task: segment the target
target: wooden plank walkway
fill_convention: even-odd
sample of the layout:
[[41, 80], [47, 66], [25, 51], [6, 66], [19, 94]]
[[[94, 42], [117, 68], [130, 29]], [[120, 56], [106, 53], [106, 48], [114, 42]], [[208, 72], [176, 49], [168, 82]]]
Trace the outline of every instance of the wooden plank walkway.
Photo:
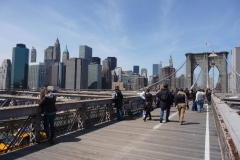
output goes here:
[[[152, 113], [153, 120], [151, 120], [144, 122], [141, 117], [134, 120], [127, 119], [123, 121], [118, 121], [114, 120], [110, 122], [79, 131], [63, 136], [56, 139], [56, 144], [51, 146], [48, 142], [38, 144], [0, 156], [0, 160], [8, 160], [12, 159], [27, 160], [57, 159], [72, 160], [76, 159], [87, 160], [93, 160], [97, 159], [108, 160], [160, 160], [160, 159], [167, 160], [194, 160], [205, 159], [205, 143], [206, 121], [206, 109], [201, 113], [190, 111], [186, 111], [185, 116], [185, 121], [184, 125], [180, 125], [178, 121], [178, 113], [175, 107], [172, 107], [170, 118], [171, 122], [159, 124], [159, 115], [160, 109], [155, 109]], [[209, 109], [209, 118], [210, 160], [222, 160], [212, 111], [210, 106]]]

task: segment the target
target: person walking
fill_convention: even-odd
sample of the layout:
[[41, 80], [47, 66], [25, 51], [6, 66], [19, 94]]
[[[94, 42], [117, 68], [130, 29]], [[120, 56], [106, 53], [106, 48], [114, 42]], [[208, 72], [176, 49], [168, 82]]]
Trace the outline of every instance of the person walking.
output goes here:
[[151, 116], [151, 112], [150, 114], [152, 107], [152, 103], [153, 99], [152, 98], [152, 94], [150, 93], [150, 89], [148, 89], [150, 88], [146, 89], [145, 101], [144, 108], [145, 112], [146, 110], [146, 115], [143, 120], [146, 122], [146, 119], [149, 115], [149, 119], [147, 120], [152, 120]]
[[162, 123], [165, 109], [166, 111], [166, 122], [169, 122], [170, 108], [173, 103], [172, 94], [168, 89], [168, 85], [166, 83], [161, 90], [161, 91], [156, 94], [157, 98], [158, 97], [160, 101], [160, 109], [161, 107], [160, 116], [160, 123]]
[[186, 108], [189, 109], [188, 104], [187, 106], [188, 102], [188, 101], [186, 93], [184, 93], [182, 88], [180, 88], [180, 89], [176, 96], [175, 100], [175, 104], [178, 109], [179, 115], [179, 121], [180, 125], [183, 125], [183, 121], [184, 115]]
[[[56, 96], [52, 94], [52, 92], [48, 90], [44, 89], [40, 92], [40, 101], [39, 106], [41, 110], [41, 114], [42, 112], [44, 115], [44, 130], [48, 139], [48, 140], [50, 144], [54, 144], [55, 132], [54, 123], [56, 115], [56, 112], [57, 110], [55, 105], [56, 101]], [[49, 135], [49, 126], [50, 124], [51, 135]]]
[[117, 119], [119, 120], [123, 120], [124, 114], [122, 108], [123, 103], [122, 99], [123, 101], [123, 96], [121, 91], [119, 90], [119, 86], [116, 86], [114, 92], [113, 90], [112, 97], [113, 101], [115, 104], [115, 106], [117, 110]]
[[210, 105], [211, 103], [211, 90], [208, 88], [206, 92], [207, 104]]
[[149, 88], [146, 88], [140, 95], [140, 105], [141, 105], [143, 109], [142, 116], [145, 117], [146, 113], [146, 111], [144, 109], [145, 100], [146, 90]]
[[203, 101], [204, 101], [203, 98], [203, 94], [201, 89], [198, 89], [197, 93], [196, 94], [196, 101], [198, 113], [200, 113], [202, 111]]
[[197, 92], [194, 88], [191, 93], [192, 101], [192, 111], [197, 111], [197, 107], [196, 98], [196, 92]]

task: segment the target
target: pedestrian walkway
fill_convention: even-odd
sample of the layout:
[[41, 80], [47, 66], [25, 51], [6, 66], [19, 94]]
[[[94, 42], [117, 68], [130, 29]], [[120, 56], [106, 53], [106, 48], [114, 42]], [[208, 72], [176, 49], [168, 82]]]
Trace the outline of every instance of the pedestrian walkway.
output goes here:
[[185, 112], [184, 124], [180, 125], [178, 121], [178, 113], [175, 107], [171, 107], [170, 122], [164, 123], [159, 123], [159, 115], [160, 109], [155, 109], [152, 113], [152, 120], [144, 122], [142, 118], [137, 118], [133, 120], [127, 118], [123, 121], [112, 120], [113, 121], [65, 135], [56, 139], [56, 144], [51, 146], [48, 142], [38, 144], [13, 152], [0, 156], [0, 160], [17, 159], [24, 160], [26, 159], [33, 160], [52, 159], [50, 160], [60, 159], [71, 160], [78, 159], [85, 160], [83, 159], [122, 160], [166, 160], [194, 160], [205, 159], [218, 160], [222, 159], [212, 111], [211, 107], [207, 110], [205, 105], [205, 110], [201, 113], [189, 110]]

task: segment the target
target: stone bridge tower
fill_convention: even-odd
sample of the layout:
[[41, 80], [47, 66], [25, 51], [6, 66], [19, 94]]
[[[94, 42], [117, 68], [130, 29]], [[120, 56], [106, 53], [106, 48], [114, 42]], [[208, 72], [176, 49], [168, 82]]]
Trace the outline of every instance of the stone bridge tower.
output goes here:
[[[211, 62], [214, 58], [215, 62], [215, 66], [219, 71], [219, 82], [221, 86], [221, 92], [227, 93], [228, 87], [227, 63], [225, 59], [226, 58], [227, 60], [229, 52], [223, 51], [221, 52], [216, 52], [214, 53], [218, 56], [214, 57], [210, 57], [208, 56], [212, 53], [208, 52], [198, 53], [186, 53], [185, 55], [187, 60], [186, 65], [186, 87], [190, 88], [192, 86], [193, 82], [193, 76], [195, 68], [198, 66], [201, 68], [204, 75], [204, 79], [203, 86], [204, 89], [207, 88], [209, 71], [211, 68]], [[202, 66], [204, 60], [206, 61], [204, 67], [203, 69]]]

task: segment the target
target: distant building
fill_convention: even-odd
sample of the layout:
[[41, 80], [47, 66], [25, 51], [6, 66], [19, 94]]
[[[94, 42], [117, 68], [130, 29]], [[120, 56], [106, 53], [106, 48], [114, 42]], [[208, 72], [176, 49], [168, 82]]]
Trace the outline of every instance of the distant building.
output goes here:
[[44, 62], [45, 77], [45, 87], [46, 87], [49, 85], [50, 79], [49, 77], [51, 76], [49, 76], [50, 66], [55, 64], [56, 60], [55, 62], [55, 59], [45, 59]]
[[51, 59], [57, 60], [55, 61], [60, 62], [61, 54], [60, 44], [58, 38], [57, 39], [54, 45], [53, 52], [53, 58]]
[[146, 79], [147, 77], [147, 69], [146, 68], [142, 68], [141, 71], [141, 76], [145, 77]]
[[70, 58], [70, 59], [66, 61], [66, 77], [65, 88], [68, 89], [87, 89], [88, 87], [88, 60], [83, 59], [79, 58]]
[[117, 82], [122, 82], [122, 68], [120, 67], [116, 67], [114, 70], [116, 74], [117, 78]]
[[[228, 93], [232, 93], [233, 91], [232, 77], [232, 72], [229, 72], [228, 75]], [[209, 85], [211, 86], [210, 83]]]
[[175, 87], [180, 88], [178, 89], [182, 88], [186, 88], [186, 86], [185, 81], [186, 79], [183, 73], [182, 75], [176, 78], [175, 79], [176, 83], [175, 81]]
[[69, 52], [67, 48], [67, 44], [66, 47], [63, 53], [62, 58], [62, 62], [65, 63], [69, 58]]
[[101, 64], [101, 58], [97, 57], [92, 57], [92, 62], [94, 63]]
[[112, 82], [112, 90], [114, 90], [116, 86], [119, 86], [119, 90], [126, 90], [125, 86], [124, 88], [124, 83], [122, 82]]
[[95, 63], [90, 63], [88, 66], [88, 89], [102, 89], [102, 65]]
[[61, 62], [55, 62], [54, 64], [49, 66], [49, 84], [47, 85], [52, 86], [57, 86], [58, 88], [62, 88], [63, 82], [63, 63]]
[[162, 62], [163, 61], [160, 61], [158, 67], [158, 77], [159, 81], [163, 80], [164, 75], [163, 75]]
[[232, 82], [233, 86], [232, 89], [232, 93], [240, 93], [240, 86], [239, 88], [240, 77], [234, 72], [235, 71], [238, 73], [240, 73], [240, 46], [238, 47], [233, 48], [232, 53], [232, 70], [233, 68], [232, 75]]
[[103, 66], [102, 71], [102, 89], [111, 89], [112, 83], [111, 71], [110, 67], [110, 63], [108, 59], [106, 59], [102, 61], [102, 68]]
[[133, 66], [133, 74], [136, 73], [134, 74], [139, 74], [139, 66]]
[[173, 69], [173, 63], [171, 55], [169, 61], [169, 66], [164, 67], [163, 70], [163, 79], [167, 78], [168, 79], [170, 80], [169, 89], [174, 89], [175, 87], [175, 80], [176, 74], [173, 73], [176, 71], [174, 67]]
[[37, 54], [36, 49], [33, 47], [32, 46], [31, 53], [31, 63], [36, 62], [36, 58]]
[[107, 58], [109, 61], [110, 70], [114, 70], [117, 66], [117, 58], [115, 57], [107, 57]]
[[45, 87], [45, 71], [44, 67], [45, 69], [44, 63], [38, 62], [39, 63], [35, 62], [34, 63], [30, 63], [29, 65], [28, 74], [28, 88], [32, 90], [39, 89], [43, 87]]
[[29, 54], [29, 50], [30, 49], [26, 48], [25, 44], [17, 44], [16, 47], [13, 47], [12, 58], [12, 63], [11, 80], [11, 88], [26, 89], [27, 89], [28, 85], [27, 86], [28, 80], [28, 70]]
[[80, 45], [79, 54], [79, 58], [81, 58], [87, 60], [88, 60], [88, 64], [90, 64], [92, 61], [92, 48], [88, 46], [84, 45]]
[[11, 85], [11, 61], [8, 59], [4, 59], [2, 63], [2, 65], [0, 69], [0, 89], [10, 89]]
[[63, 64], [62, 69], [62, 83], [61, 81], [60, 85], [61, 83], [60, 88], [65, 88], [66, 73], [66, 61], [69, 60], [69, 55], [70, 57], [69, 52], [67, 48], [67, 44], [66, 47], [63, 53], [62, 58], [62, 66]]
[[153, 71], [152, 75], [157, 75], [158, 73], [159, 64], [153, 64]]
[[53, 51], [54, 47], [53, 46], [49, 46], [48, 48], [44, 50], [44, 60], [49, 59], [51, 59], [52, 61], [53, 57]]

